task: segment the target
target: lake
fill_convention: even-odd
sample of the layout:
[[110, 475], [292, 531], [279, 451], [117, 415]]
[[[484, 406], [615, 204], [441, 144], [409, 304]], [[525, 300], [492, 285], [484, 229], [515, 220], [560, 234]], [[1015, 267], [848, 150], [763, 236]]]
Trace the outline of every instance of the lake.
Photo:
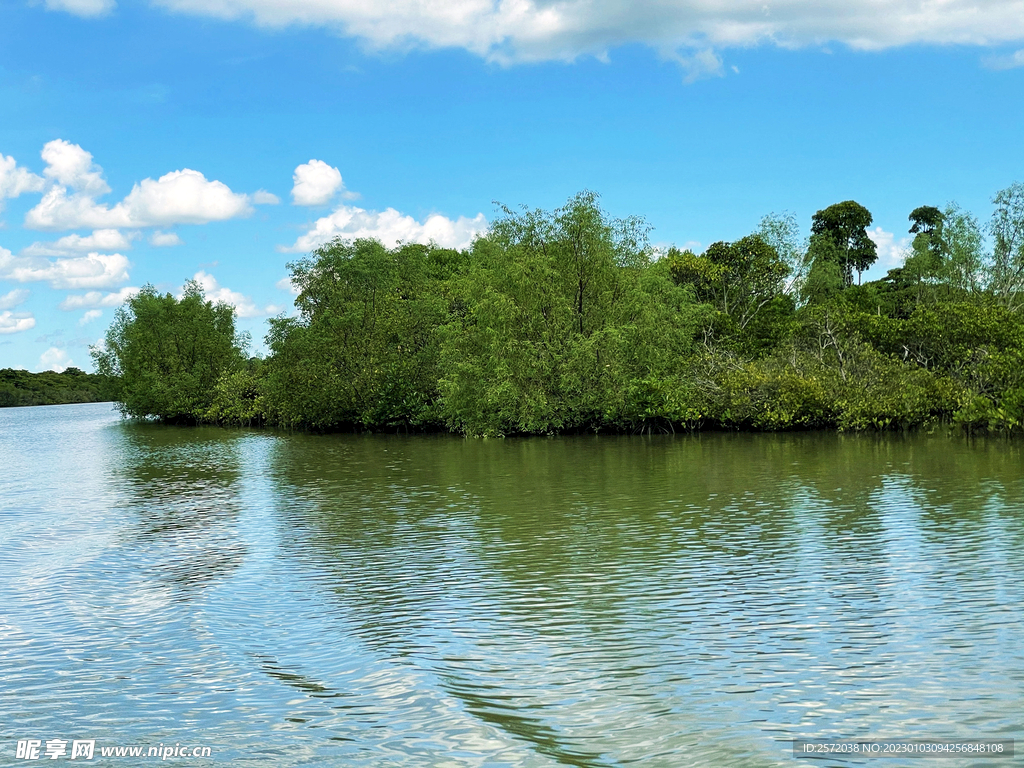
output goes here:
[[921, 765], [922, 760], [796, 760], [792, 739], [1018, 739], [1017, 758], [940, 760], [940, 766], [1020, 765], [1024, 724], [1024, 468], [1020, 443], [923, 435], [743, 434], [469, 440], [451, 436], [315, 435], [123, 423], [109, 404], [0, 409], [0, 545], [0, 754], [14, 765], [17, 741], [95, 740], [95, 763], [103, 746], [208, 746], [212, 757], [187, 759], [194, 765], [516, 767]]

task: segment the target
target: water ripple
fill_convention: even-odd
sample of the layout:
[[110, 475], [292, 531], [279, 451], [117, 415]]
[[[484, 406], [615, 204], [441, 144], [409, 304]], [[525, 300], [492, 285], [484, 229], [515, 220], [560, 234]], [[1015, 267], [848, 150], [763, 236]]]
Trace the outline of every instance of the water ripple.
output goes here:
[[790, 766], [792, 738], [1024, 738], [1024, 488], [1019, 447], [1003, 442], [803, 435], [472, 441], [443, 437], [309, 436], [120, 423], [105, 405], [0, 410], [0, 461], [8, 469], [0, 499], [0, 679], [6, 750], [19, 738], [93, 738], [104, 744], [200, 743], [238, 764], [358, 766]]

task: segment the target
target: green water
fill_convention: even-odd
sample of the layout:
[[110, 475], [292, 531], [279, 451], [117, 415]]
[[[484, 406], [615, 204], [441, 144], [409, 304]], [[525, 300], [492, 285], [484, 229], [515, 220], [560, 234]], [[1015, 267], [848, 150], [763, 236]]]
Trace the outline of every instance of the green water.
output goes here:
[[[186, 760], [196, 765], [353, 766], [643, 766], [922, 765], [922, 760], [806, 761], [793, 759], [790, 740], [804, 738], [1024, 738], [1024, 465], [1019, 444], [933, 437], [715, 434], [653, 438], [586, 437], [492, 441], [435, 436], [319, 436], [123, 424], [106, 404], [0, 410], [0, 759], [14, 764], [17, 740], [94, 739], [100, 745], [210, 745], [213, 758]], [[946, 766], [1023, 764], [1017, 758], [944, 759]], [[107, 759], [118, 765], [160, 762]]]

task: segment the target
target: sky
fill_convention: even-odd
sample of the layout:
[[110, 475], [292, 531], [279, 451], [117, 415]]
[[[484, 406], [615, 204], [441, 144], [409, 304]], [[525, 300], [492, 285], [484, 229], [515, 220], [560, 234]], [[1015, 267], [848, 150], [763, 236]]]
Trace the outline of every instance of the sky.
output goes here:
[[646, 217], [654, 244], [695, 248], [748, 235], [766, 213], [792, 212], [806, 234], [815, 211], [850, 198], [870, 209], [880, 259], [865, 278], [879, 277], [902, 261], [911, 209], [954, 201], [987, 222], [994, 193], [1024, 178], [1024, 0], [758, 0], [1, 0], [0, 5], [0, 368], [93, 370], [88, 348], [101, 340], [118, 306], [142, 284], [177, 294], [186, 280], [198, 279], [211, 299], [230, 301], [259, 353], [269, 317], [293, 311], [287, 264], [338, 235], [466, 247], [498, 214], [498, 205], [553, 209], [584, 188], [596, 192], [609, 215]]

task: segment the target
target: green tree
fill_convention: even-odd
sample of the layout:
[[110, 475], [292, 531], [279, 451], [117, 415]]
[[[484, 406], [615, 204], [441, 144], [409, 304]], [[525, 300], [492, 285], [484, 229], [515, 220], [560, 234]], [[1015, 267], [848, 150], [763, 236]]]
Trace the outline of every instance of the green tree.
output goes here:
[[789, 271], [784, 292], [799, 297], [810, 266], [806, 241], [801, 239], [799, 226], [795, 215], [786, 211], [780, 214], [772, 213], [766, 215], [761, 219], [756, 233], [768, 244], [775, 249], [779, 257], [787, 266]]
[[821, 304], [834, 298], [848, 284], [845, 279], [846, 275], [841, 265], [841, 250], [829, 234], [817, 233], [811, 236], [808, 252], [810, 267], [801, 289], [801, 297], [805, 304]]
[[941, 232], [942, 223], [945, 215], [937, 208], [932, 206], [920, 206], [912, 211], [908, 218], [913, 223], [909, 231], [913, 234], [924, 234], [929, 235], [934, 233]]
[[941, 270], [942, 279], [948, 288], [951, 295], [958, 298], [980, 298], [985, 288], [986, 264], [987, 260], [984, 250], [984, 239], [981, 228], [976, 218], [968, 212], [964, 211], [955, 203], [949, 203], [944, 211], [941, 235], [941, 251], [944, 257]]
[[70, 367], [59, 373], [48, 371], [33, 373], [18, 369], [0, 369], [0, 407], [46, 405], [108, 401], [116, 399], [118, 381], [110, 377], [94, 374], [88, 374], [75, 367]]
[[338, 239], [323, 246], [306, 258], [290, 264], [292, 282], [301, 290], [296, 300], [298, 317], [273, 319], [267, 339], [272, 355], [266, 366], [265, 399], [272, 420], [283, 425], [328, 429], [346, 425], [368, 428], [428, 425], [433, 422], [437, 388], [438, 329], [446, 323], [452, 301], [444, 292], [443, 282], [462, 268], [459, 253], [430, 246], [411, 244], [389, 250], [376, 240], [362, 239], [351, 242]]
[[[867, 228], [872, 222], [872, 215], [867, 209], [854, 201], [850, 200], [835, 204], [816, 212], [812, 218], [812, 242], [813, 258], [828, 250], [830, 258], [835, 257], [839, 267], [844, 287], [852, 285], [854, 270], [859, 275], [877, 260], [877, 247], [867, 234]], [[825, 240], [829, 240], [835, 248], [834, 252], [825, 247]]]
[[147, 285], [118, 309], [103, 346], [91, 350], [98, 373], [120, 378], [119, 408], [124, 415], [134, 417], [155, 417], [172, 422], [202, 422], [213, 401], [216, 386], [221, 376], [236, 369], [244, 363], [248, 337], [236, 333], [233, 307], [225, 303], [207, 301], [199, 283], [188, 281], [181, 297], [158, 293], [153, 286]]
[[670, 405], [673, 372], [690, 347], [696, 323], [691, 296], [669, 279], [665, 266], [650, 259], [646, 225], [639, 219], [613, 220], [598, 207], [596, 195], [585, 191], [552, 213], [532, 209], [517, 213], [505, 208], [503, 217], [494, 222], [488, 236], [475, 242], [470, 268], [459, 291], [467, 310], [444, 329], [441, 388], [445, 423], [454, 430], [475, 434], [544, 433], [566, 429], [634, 426], [656, 416], [664, 419]]
[[990, 231], [994, 240], [993, 258], [990, 270], [990, 284], [995, 295], [1002, 305], [1015, 311], [1024, 305], [1024, 184], [1016, 182], [1009, 187], [997, 193], [993, 200], [996, 207], [990, 225]]
[[935, 300], [938, 298], [936, 289], [942, 273], [944, 260], [942, 230], [944, 215], [940, 210], [932, 206], [921, 206], [913, 210], [908, 218], [913, 223], [908, 232], [915, 235], [909, 252], [902, 267], [889, 273], [895, 284], [902, 283], [910, 295], [909, 300], [916, 305], [927, 299]]
[[701, 257], [688, 252], [669, 251], [668, 261], [673, 278], [680, 284], [691, 285], [700, 299], [707, 302], [732, 319], [740, 330], [745, 329], [752, 319], [771, 301], [782, 294], [790, 269], [780, 256], [777, 250], [758, 234], [751, 234], [733, 243], [721, 242], [713, 243]]

